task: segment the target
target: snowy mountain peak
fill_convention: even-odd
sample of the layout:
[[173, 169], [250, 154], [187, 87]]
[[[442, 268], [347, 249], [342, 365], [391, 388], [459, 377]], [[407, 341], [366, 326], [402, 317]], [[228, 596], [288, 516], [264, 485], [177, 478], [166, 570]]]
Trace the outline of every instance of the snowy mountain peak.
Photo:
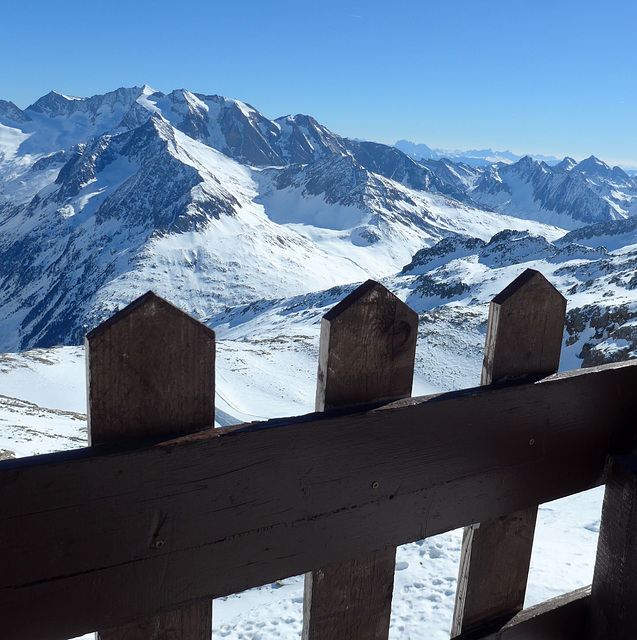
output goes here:
[[13, 102], [2, 100], [0, 100], [0, 121], [4, 120], [19, 124], [31, 120], [31, 118], [23, 111], [16, 106]]
[[561, 161], [553, 166], [553, 170], [559, 172], [566, 172], [570, 171], [577, 166], [577, 162], [572, 158], [567, 156]]
[[510, 166], [515, 167], [522, 169], [533, 169], [539, 166], [539, 162], [535, 161], [531, 156], [525, 155], [516, 163]]
[[52, 117], [68, 113], [70, 100], [65, 96], [55, 91], [50, 91], [49, 93], [41, 97], [34, 103], [27, 107], [27, 111], [46, 114]]
[[584, 160], [583, 160], [574, 167], [574, 171], [594, 176], [605, 177], [609, 177], [611, 173], [611, 168], [605, 163], [593, 155], [592, 155]]
[[70, 116], [76, 113], [82, 113], [91, 116], [93, 121], [105, 112], [112, 112], [119, 108], [127, 111], [142, 94], [142, 88], [138, 87], [131, 88], [122, 88], [103, 94], [95, 95], [89, 98], [81, 98], [68, 96], [55, 91], [50, 92], [28, 107], [25, 111], [45, 115], [52, 118], [64, 116]]

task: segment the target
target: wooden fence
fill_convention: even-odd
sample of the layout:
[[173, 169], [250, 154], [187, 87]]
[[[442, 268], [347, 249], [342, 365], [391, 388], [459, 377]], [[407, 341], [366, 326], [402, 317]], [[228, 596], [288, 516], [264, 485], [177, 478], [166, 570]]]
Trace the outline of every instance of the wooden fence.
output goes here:
[[[370, 280], [333, 308], [322, 321], [316, 413], [214, 430], [214, 332], [150, 292], [87, 335], [90, 448], [0, 462], [0, 638], [57, 640], [100, 629], [99, 638], [111, 640], [200, 640], [211, 638], [211, 599], [306, 572], [303, 638], [315, 640], [384, 640], [388, 636], [396, 546], [461, 527], [465, 529], [452, 635], [462, 639], [634, 639], [637, 635], [637, 459], [632, 456], [637, 428], [637, 364], [625, 363], [557, 374], [566, 301], [538, 272], [528, 270], [491, 302], [481, 388], [410, 399], [418, 316], [379, 284]], [[537, 505], [605, 483], [606, 489], [593, 586], [522, 611]]]

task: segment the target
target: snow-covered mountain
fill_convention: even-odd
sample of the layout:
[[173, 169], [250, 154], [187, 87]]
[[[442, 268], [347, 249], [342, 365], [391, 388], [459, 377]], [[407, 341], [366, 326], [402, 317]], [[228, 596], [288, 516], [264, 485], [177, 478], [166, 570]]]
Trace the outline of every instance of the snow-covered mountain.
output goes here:
[[505, 228], [530, 229], [555, 238], [561, 232], [529, 221], [509, 218], [476, 206], [464, 192], [462, 168], [436, 167], [439, 174], [389, 146], [346, 140], [328, 131], [309, 116], [289, 116], [271, 122], [250, 106], [234, 100], [179, 91], [165, 95], [144, 86], [80, 100], [52, 92], [23, 111], [3, 103], [0, 172], [0, 350], [11, 350], [80, 342], [87, 329], [150, 288], [203, 319], [227, 307], [267, 298], [294, 295], [355, 281], [386, 276], [401, 269], [415, 251], [451, 233], [468, 233], [484, 239]]
[[[150, 288], [216, 329], [217, 335], [217, 422], [227, 424], [313, 410], [320, 316], [369, 276], [380, 280], [420, 314], [414, 390], [415, 395], [474, 386], [479, 380], [489, 300], [528, 267], [540, 270], [569, 299], [561, 369], [637, 357], [637, 253], [636, 180], [592, 157], [579, 163], [568, 157], [554, 166], [526, 157], [481, 167], [436, 157], [418, 161], [394, 147], [338, 137], [309, 116], [298, 115], [269, 120], [245, 102], [180, 90], [165, 94], [144, 86], [81, 99], [52, 92], [24, 110], [0, 100], [0, 351], [14, 352], [0, 355], [0, 459], [83, 445], [86, 439], [84, 357], [79, 345], [85, 332]], [[399, 549], [391, 637], [448, 638], [462, 534], [453, 532]], [[542, 506], [527, 604], [534, 603], [590, 582], [601, 493]], [[294, 638], [300, 634], [302, 580], [294, 578], [215, 603], [216, 634], [236, 638]]]
[[487, 167], [468, 191], [475, 202], [504, 213], [539, 220], [567, 228], [572, 228], [583, 225], [628, 217], [637, 214], [637, 181], [618, 167], [612, 168], [593, 156], [578, 163], [568, 157], [553, 167], [526, 156], [514, 164], [497, 163]]
[[[567, 231], [593, 223], [629, 222], [637, 209], [637, 181], [618, 168], [612, 168], [593, 157], [578, 163], [568, 157], [553, 167], [529, 157], [479, 168], [442, 159], [418, 162], [393, 146], [347, 139], [329, 131], [310, 116], [296, 115], [269, 120], [246, 102], [181, 90], [165, 94], [143, 85], [82, 99], [51, 92], [23, 111], [5, 100], [0, 105], [0, 351], [79, 343], [87, 330], [149, 288], [205, 320], [238, 306], [308, 294], [366, 279], [391, 277], [433, 245], [466, 236], [478, 246], [506, 230], [532, 233], [536, 240], [527, 242], [528, 256], [554, 252], [557, 239]], [[432, 275], [418, 290], [449, 288]], [[551, 264], [571, 259], [563, 250], [552, 255]], [[607, 235], [588, 227], [572, 233]], [[629, 242], [627, 229], [620, 241]]]

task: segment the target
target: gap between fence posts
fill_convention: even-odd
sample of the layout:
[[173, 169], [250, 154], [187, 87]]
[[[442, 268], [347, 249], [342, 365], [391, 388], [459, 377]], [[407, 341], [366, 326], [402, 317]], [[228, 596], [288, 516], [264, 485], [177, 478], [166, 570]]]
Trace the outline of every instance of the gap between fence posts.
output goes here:
[[[316, 411], [370, 402], [402, 398], [411, 396], [418, 324], [417, 314], [379, 283], [369, 280], [338, 304], [322, 318], [316, 402]], [[315, 570], [305, 576], [303, 640], [387, 640], [389, 629], [395, 567], [396, 548], [391, 548], [365, 557]], [[380, 488], [384, 478], [379, 476], [370, 489]]]
[[[124, 441], [146, 436], [174, 436], [214, 427], [215, 362], [215, 335], [213, 331], [149, 291], [86, 336], [89, 438], [92, 445]], [[212, 601], [206, 600], [117, 627], [96, 632], [99, 640], [209, 640], [212, 634]], [[175, 514], [159, 509], [153, 522], [149, 522], [148, 548], [156, 549], [158, 553], [170, 548], [170, 531]], [[139, 598], [148, 597], [151, 585], [139, 584]], [[104, 606], [113, 606], [112, 602], [105, 600]]]
[[[525, 596], [537, 515], [537, 506], [469, 527], [464, 530], [454, 613], [451, 633], [452, 637], [492, 620], [509, 618], [522, 610]], [[509, 378], [515, 378], [526, 375], [550, 374], [558, 371], [567, 300], [537, 271], [528, 269], [493, 299], [490, 306], [481, 383], [487, 385]]]

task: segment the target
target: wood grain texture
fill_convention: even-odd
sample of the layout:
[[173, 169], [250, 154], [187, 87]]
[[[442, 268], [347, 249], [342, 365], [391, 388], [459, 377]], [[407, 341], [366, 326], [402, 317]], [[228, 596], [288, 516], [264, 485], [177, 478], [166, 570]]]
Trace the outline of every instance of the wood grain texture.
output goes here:
[[565, 318], [566, 300], [546, 279], [539, 271], [527, 269], [498, 295], [493, 300], [490, 307], [481, 382], [485, 385], [505, 379], [511, 379], [528, 375], [545, 375], [558, 371]]
[[[322, 318], [316, 403], [316, 411], [379, 400], [403, 398], [411, 395], [418, 323], [417, 314], [379, 283], [369, 280], [341, 302]], [[389, 632], [396, 552], [395, 547], [354, 560], [322, 568], [305, 575], [303, 640], [386, 640]]]
[[184, 434], [214, 425], [214, 379], [215, 339], [213, 331], [156, 295], [149, 292], [86, 335], [88, 391], [88, 413], [91, 443], [100, 444], [147, 436]]
[[[451, 636], [455, 636], [488, 620], [514, 615], [523, 608], [537, 516], [537, 506], [499, 518], [471, 526], [464, 531]], [[493, 299], [490, 307], [481, 384], [487, 385], [509, 378], [516, 378], [523, 375], [541, 375], [555, 372], [559, 366], [566, 305], [566, 300], [538, 271], [528, 269]]]
[[175, 610], [144, 618], [137, 621], [110, 629], [99, 631], [99, 640], [211, 640], [212, 630], [212, 606], [209, 600], [194, 603]]
[[637, 456], [611, 457], [608, 466], [597, 553], [592, 588], [589, 636], [590, 640], [634, 640], [637, 635]]
[[[340, 410], [249, 425], [224, 435], [213, 429], [159, 443], [112, 444], [0, 463], [0, 610], [3, 638], [63, 639], [179, 607], [199, 599], [222, 596], [499, 516], [596, 486], [602, 482], [607, 453], [629, 452], [634, 444], [637, 364], [625, 363], [560, 374], [534, 382], [479, 388], [425, 398], [404, 399], [372, 410]], [[159, 522], [164, 546], [154, 546]]]
[[[496, 620], [486, 624], [479, 628], [468, 631], [458, 636], [456, 640], [581, 640], [584, 636], [587, 616], [590, 608], [590, 586], [557, 597], [522, 611], [509, 620], [503, 621]], [[610, 640], [611, 636], [605, 639]]]
[[384, 639], [388, 638], [394, 580], [396, 549], [391, 548], [357, 559], [320, 569], [306, 575], [304, 595], [304, 624], [302, 638], [321, 638], [323, 639], [338, 638], [343, 640]]
[[317, 411], [338, 407], [408, 397], [412, 388], [418, 321], [417, 314], [377, 282], [369, 280], [329, 311], [322, 320], [316, 404]]
[[[155, 295], [150, 291], [86, 336], [86, 347], [88, 376], [89, 438], [94, 445], [152, 435], [171, 436], [211, 427], [214, 423], [214, 377], [215, 335], [210, 329]], [[176, 610], [134, 621], [126, 625], [97, 632], [98, 640], [210, 640], [212, 633], [212, 602], [204, 600]], [[163, 546], [163, 521], [161, 517], [156, 520], [151, 546]], [[160, 580], [160, 572], [155, 579]]]

